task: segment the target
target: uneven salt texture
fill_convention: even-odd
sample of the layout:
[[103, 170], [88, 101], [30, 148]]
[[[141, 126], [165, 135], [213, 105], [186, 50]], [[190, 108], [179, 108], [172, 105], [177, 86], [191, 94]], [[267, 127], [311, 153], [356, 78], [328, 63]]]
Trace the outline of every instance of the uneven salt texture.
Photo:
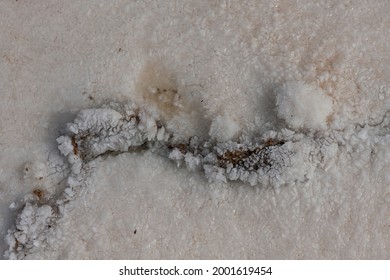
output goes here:
[[[223, 122], [215, 121], [218, 116], [228, 116], [238, 124], [240, 131], [237, 136], [247, 134], [254, 138], [270, 130], [279, 131], [287, 122], [278, 118], [276, 108], [276, 92], [288, 81], [314, 85], [333, 99], [333, 113], [327, 121], [331, 134], [335, 131], [330, 150], [334, 152], [327, 162], [312, 171], [300, 169], [298, 159], [295, 172], [312, 175], [308, 181], [298, 182], [280, 189], [253, 188], [238, 184], [209, 184], [197, 173], [177, 170], [165, 160], [154, 155], [122, 155], [117, 158], [109, 158], [92, 168], [91, 186], [81, 199], [73, 200], [64, 221], [53, 233], [64, 231], [63, 235], [46, 235], [48, 245], [25, 258], [128, 258], [149, 258], [190, 256], [202, 258], [213, 257], [316, 258], [389, 258], [389, 163], [388, 124], [383, 122], [389, 103], [389, 2], [377, 1], [368, 4], [364, 1], [293, 2], [289, 1], [232, 1], [215, 4], [208, 1], [134, 2], [111, 1], [101, 5], [92, 1], [87, 4], [76, 1], [52, 1], [49, 6], [46, 2], [2, 1], [0, 5], [0, 34], [2, 41], [0, 72], [1, 89], [0, 122], [0, 204], [1, 236], [14, 226], [20, 204], [12, 204], [14, 212], [8, 210], [9, 205], [38, 189], [48, 190], [48, 200], [61, 194], [67, 169], [58, 153], [54, 139], [63, 134], [62, 130], [80, 109], [98, 107], [104, 99], [120, 101], [136, 100], [150, 108], [154, 105], [172, 130], [185, 139], [197, 133], [207, 137], [211, 126], [223, 127]], [[148, 87], [165, 89], [172, 93], [178, 91], [187, 105], [182, 108], [170, 105], [171, 95], [161, 98], [149, 98], [146, 93]], [[22, 174], [26, 162], [42, 163], [49, 171], [26, 177]], [[125, 219], [139, 221], [141, 230]], [[232, 134], [211, 134], [219, 137], [236, 136]], [[342, 144], [337, 151], [334, 146], [335, 142]], [[138, 172], [129, 173], [129, 167]]]
[[295, 129], [301, 129], [303, 128], [315, 130], [322, 130], [326, 129], [331, 119], [333, 111], [332, 108], [332, 99], [328, 96], [319, 88], [314, 87], [316, 86], [302, 84], [295, 82], [286, 82], [280, 91], [277, 95], [278, 116], [285, 120], [288, 125]]
[[[351, 179], [344, 176], [343, 172], [355, 172], [370, 162], [383, 162], [383, 154], [389, 153], [389, 138], [371, 137], [370, 141], [376, 142], [373, 146], [361, 138], [356, 145], [342, 146], [334, 163], [317, 169], [316, 175], [306, 182], [275, 189], [255, 188], [243, 185], [207, 184], [200, 174], [176, 169], [165, 159], [149, 152], [142, 154], [126, 154], [108, 158], [100, 163], [82, 196], [68, 204], [64, 211], [64, 217], [57, 222], [61, 235], [51, 247], [29, 254], [29, 258], [210, 258], [223, 256], [229, 258], [332, 258], [336, 252], [340, 258], [386, 258], [388, 251], [386, 219], [365, 219], [366, 215], [385, 216], [388, 209], [389, 190], [373, 177], [382, 177], [389, 172], [388, 163], [375, 171], [363, 170], [353, 180], [354, 186], [348, 187]], [[372, 157], [363, 157], [374, 148], [376, 152]], [[361, 187], [367, 184], [373, 189], [362, 192]], [[324, 185], [315, 184], [317, 178], [324, 180]], [[368, 237], [367, 242], [361, 242], [361, 234]], [[303, 232], [301, 228], [311, 225], [312, 229]], [[370, 133], [369, 129], [362, 129], [360, 134]], [[353, 147], [357, 152], [348, 152], [348, 147]], [[344, 200], [342, 204], [336, 203], [340, 197]], [[95, 205], [97, 201], [102, 202], [97, 209]], [[357, 251], [355, 243], [362, 247]], [[351, 160], [357, 164], [347, 165]], [[352, 225], [355, 231], [348, 230]], [[75, 213], [77, 208], [82, 214]], [[369, 203], [365, 198], [369, 194]], [[146, 196], [148, 200], [140, 199]]]
[[[282, 185], [294, 186], [315, 180], [315, 172], [329, 169], [340, 161], [335, 159], [336, 155], [345, 156], [344, 147], [352, 147], [351, 158], [358, 152], [365, 155], [367, 159], [375, 153], [372, 143], [378, 148], [390, 146], [390, 135], [382, 135], [377, 132], [386, 131], [390, 123], [390, 114], [385, 115], [381, 123], [374, 125], [366, 125], [357, 132], [348, 133], [335, 131], [323, 132], [321, 136], [315, 136], [311, 133], [297, 134], [293, 131], [284, 129], [279, 133], [272, 131], [266, 132], [267, 139], [264, 144], [238, 143], [230, 141], [225, 143], [203, 142], [196, 137], [191, 138], [187, 143], [170, 142], [176, 138], [166, 132], [164, 125], [154, 119], [148, 112], [132, 103], [126, 104], [111, 103], [100, 108], [83, 110], [76, 117], [73, 123], [67, 125], [67, 133], [57, 139], [62, 156], [66, 156], [70, 169], [66, 179], [68, 186], [56, 202], [47, 200], [35, 190], [36, 199], [27, 195], [17, 217], [16, 228], [9, 230], [5, 240], [9, 247], [4, 256], [14, 259], [37, 257], [53, 257], [53, 246], [53, 236], [58, 236], [63, 233], [61, 226], [72, 212], [74, 202], [81, 200], [86, 189], [94, 188], [89, 178], [94, 172], [98, 172], [97, 167], [106, 156], [126, 152], [140, 152], [147, 149], [176, 161], [177, 166], [185, 165], [189, 170], [203, 172], [210, 182], [217, 181], [227, 184], [227, 180], [246, 182], [253, 186], [260, 185], [278, 188]], [[25, 170], [32, 170], [42, 176], [42, 164], [26, 165]], [[360, 159], [355, 162], [356, 166], [364, 167], [365, 161]], [[94, 255], [99, 259], [105, 255]], [[382, 258], [382, 252], [378, 252]]]

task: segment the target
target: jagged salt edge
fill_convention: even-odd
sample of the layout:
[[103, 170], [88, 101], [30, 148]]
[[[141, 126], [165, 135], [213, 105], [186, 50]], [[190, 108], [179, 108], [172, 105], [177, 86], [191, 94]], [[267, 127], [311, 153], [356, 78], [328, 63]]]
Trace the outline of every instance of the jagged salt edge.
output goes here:
[[[165, 140], [169, 137], [163, 128], [157, 129], [157, 125], [153, 117], [144, 110], [133, 104], [116, 104], [112, 103], [101, 108], [82, 110], [76, 117], [73, 123], [67, 124], [68, 134], [60, 136], [57, 140], [61, 154], [65, 156], [70, 166], [70, 173], [67, 179], [67, 187], [59, 199], [52, 205], [39, 205], [35, 202], [27, 202], [23, 208], [17, 216], [15, 228], [8, 230], [5, 240], [9, 247], [5, 252], [4, 257], [11, 259], [23, 259], [29, 254], [33, 253], [40, 248], [44, 247], [45, 243], [54, 245], [51, 236], [56, 235], [53, 225], [59, 220], [66, 210], [67, 203], [76, 199], [79, 195], [86, 183], [87, 174], [90, 174], [89, 169], [93, 167], [93, 162], [84, 162], [79, 155], [75, 154], [74, 146], [72, 142], [72, 135], [84, 132], [95, 134], [107, 132], [102, 139], [92, 139], [89, 149], [92, 155], [97, 157], [101, 154], [108, 150], [114, 150], [125, 151], [128, 147], [140, 145], [147, 141], [156, 140]], [[138, 116], [141, 121], [138, 123], [130, 121], [133, 116]]]
[[[59, 151], [67, 158], [71, 170], [67, 180], [67, 187], [60, 198], [52, 205], [39, 205], [28, 202], [18, 215], [15, 230], [9, 230], [6, 239], [9, 248], [4, 255], [11, 259], [22, 259], [28, 254], [33, 253], [46, 243], [53, 245], [56, 233], [53, 226], [65, 212], [67, 203], [77, 198], [86, 183], [90, 168], [93, 168], [93, 160], [108, 151], [126, 151], [131, 147], [138, 146], [148, 143], [154, 143], [153, 148], [165, 147], [171, 137], [163, 125], [158, 126], [154, 117], [145, 110], [132, 103], [127, 104], [111, 103], [100, 108], [82, 110], [76, 117], [73, 123], [67, 124], [68, 133], [57, 139]], [[276, 148], [272, 155], [276, 157], [275, 160], [288, 159], [288, 163], [283, 165], [281, 169], [271, 169], [271, 174], [253, 171], [239, 170], [227, 167], [223, 168], [218, 166], [215, 151], [225, 151], [238, 143], [218, 143], [213, 147], [211, 142], [195, 143], [206, 149], [212, 148], [206, 155], [196, 155], [189, 151], [183, 155], [178, 149], [174, 149], [166, 155], [180, 166], [184, 162], [186, 167], [190, 170], [203, 170], [207, 178], [211, 181], [220, 181], [224, 182], [240, 180], [254, 185], [264, 183], [277, 186], [300, 177], [307, 176], [314, 168], [317, 163], [314, 159], [303, 172], [292, 171], [293, 167], [301, 163], [301, 157], [308, 157], [313, 149], [313, 141], [306, 138], [306, 148], [302, 153], [303, 136], [288, 130], [280, 132], [268, 132], [270, 137], [288, 139], [286, 143]], [[87, 153], [90, 158], [86, 161], [76, 152], [72, 137], [79, 134], [93, 135], [80, 149], [79, 153]]]

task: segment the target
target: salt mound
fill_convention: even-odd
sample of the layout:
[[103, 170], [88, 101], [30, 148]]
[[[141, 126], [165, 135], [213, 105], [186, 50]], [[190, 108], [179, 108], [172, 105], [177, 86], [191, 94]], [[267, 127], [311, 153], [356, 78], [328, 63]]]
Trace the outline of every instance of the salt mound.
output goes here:
[[219, 141], [222, 142], [230, 140], [237, 134], [240, 129], [239, 125], [232, 119], [228, 116], [227, 115], [223, 116], [218, 116], [212, 121], [211, 126], [209, 132], [210, 137]]
[[323, 130], [327, 128], [327, 122], [333, 111], [331, 98], [327, 95], [326, 95], [324, 91], [317, 87], [299, 82], [286, 82], [277, 95], [277, 108], [279, 117], [280, 117], [286, 121], [287, 125], [294, 129], [305, 128], [312, 130]]

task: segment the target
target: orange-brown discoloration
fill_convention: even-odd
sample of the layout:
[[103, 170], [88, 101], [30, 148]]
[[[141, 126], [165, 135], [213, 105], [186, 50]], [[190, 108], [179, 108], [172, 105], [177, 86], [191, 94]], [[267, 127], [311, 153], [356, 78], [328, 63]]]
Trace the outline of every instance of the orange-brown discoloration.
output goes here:
[[45, 194], [44, 190], [38, 188], [37, 190], [36, 188], [33, 192], [34, 195], [40, 200], [42, 200], [44, 198]]
[[71, 140], [72, 140], [73, 151], [74, 155], [78, 155], [78, 145], [76, 140], [76, 136], [74, 135], [73, 135]]

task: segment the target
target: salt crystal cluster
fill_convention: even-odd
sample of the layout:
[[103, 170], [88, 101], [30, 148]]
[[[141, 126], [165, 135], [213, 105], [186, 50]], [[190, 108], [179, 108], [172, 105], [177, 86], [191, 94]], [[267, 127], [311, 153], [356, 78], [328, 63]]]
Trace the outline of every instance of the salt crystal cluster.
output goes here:
[[[284, 129], [279, 132], [271, 131], [264, 134], [261, 140], [237, 142], [225, 139], [235, 135], [238, 130], [237, 124], [229, 125], [227, 118], [219, 118], [212, 126], [210, 132], [211, 140], [202, 140], [195, 136], [184, 142], [176, 142], [182, 139], [166, 129], [158, 117], [133, 103], [123, 104], [111, 103], [100, 108], [82, 110], [72, 123], [67, 124], [67, 132], [57, 139], [59, 151], [65, 157], [67, 162], [63, 163], [54, 155], [50, 157], [53, 164], [53, 174], [66, 174], [66, 188], [58, 198], [45, 201], [30, 201], [27, 195], [22, 208], [13, 203], [13, 209], [20, 208], [15, 228], [8, 231], [6, 241], [9, 246], [5, 256], [12, 259], [20, 259], [33, 252], [43, 248], [50, 243], [49, 237], [55, 235], [55, 224], [67, 210], [67, 203], [77, 198], [87, 184], [88, 174], [100, 159], [107, 155], [148, 149], [172, 160], [179, 166], [184, 166], [190, 170], [203, 172], [210, 181], [217, 181], [225, 183], [229, 181], [239, 181], [246, 182], [253, 186], [260, 184], [270, 184], [274, 186], [307, 180], [314, 171], [316, 166], [325, 160], [323, 156], [327, 154], [326, 141]], [[43, 165], [27, 166], [40, 178], [47, 175]], [[337, 145], [331, 148], [337, 151]], [[225, 129], [229, 133], [222, 133]]]
[[107, 153], [132, 151], [136, 148], [145, 146], [158, 153], [166, 156], [176, 162], [178, 166], [184, 165], [190, 170], [202, 170], [210, 181], [238, 181], [248, 182], [252, 185], [268, 182], [277, 183], [286, 181], [281, 179], [283, 171], [290, 166], [290, 159], [293, 155], [292, 142], [286, 142], [275, 132], [272, 138], [265, 139], [260, 143], [241, 143], [230, 141], [220, 143], [213, 139], [206, 141], [194, 136], [186, 142], [177, 143], [174, 136], [165, 129], [162, 123], [145, 110], [132, 103], [126, 104], [111, 103], [100, 108], [83, 110], [78, 114], [73, 123], [68, 124], [68, 134], [62, 136], [57, 139], [61, 153], [66, 156], [71, 167], [71, 173], [68, 179], [68, 186], [80, 185], [83, 178], [83, 166], [90, 161]]
[[274, 140], [274, 142], [260, 144], [240, 143], [229, 141], [225, 143], [200, 142], [197, 138], [192, 138], [188, 145], [178, 145], [169, 153], [169, 158], [177, 162], [179, 166], [183, 164], [190, 170], [194, 170], [199, 169], [203, 170], [207, 178], [211, 181], [219, 181], [223, 182], [232, 181], [237, 181], [248, 182], [253, 186], [261, 183], [270, 182], [277, 184], [278, 180], [282, 176], [283, 170], [290, 166], [290, 157], [294, 154], [289, 148], [289, 144], [282, 141], [278, 141]]
[[48, 205], [39, 206], [36, 204], [27, 203], [21, 212], [17, 215], [16, 230], [9, 230], [5, 240], [9, 246], [10, 250], [6, 251], [5, 256], [10, 259], [21, 259], [39, 249], [45, 246], [45, 234], [50, 230], [52, 221], [55, 219], [52, 207]]
[[279, 117], [280, 117], [286, 121], [287, 125], [294, 129], [301, 129], [301, 128], [313, 130], [323, 130], [327, 128], [329, 120], [330, 120], [333, 112], [333, 106], [331, 97], [325, 94], [325, 93], [322, 89], [315, 86], [294, 81], [295, 82], [286, 82], [280, 89], [277, 95], [277, 109]]

